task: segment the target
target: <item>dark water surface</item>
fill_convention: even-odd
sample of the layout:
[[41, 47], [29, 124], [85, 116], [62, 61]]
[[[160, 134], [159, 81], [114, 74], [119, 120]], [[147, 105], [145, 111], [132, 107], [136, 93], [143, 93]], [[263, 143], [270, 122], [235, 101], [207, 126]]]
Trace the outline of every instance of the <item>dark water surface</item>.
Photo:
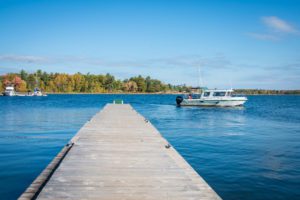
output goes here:
[[179, 108], [174, 105], [175, 95], [50, 95], [46, 97], [0, 97], [0, 199], [16, 199], [46, 166], [82, 125], [106, 104], [114, 99], [123, 99], [152, 122], [169, 141], [194, 168], [215, 190], [224, 199], [300, 199], [300, 96], [250, 96], [244, 108]]

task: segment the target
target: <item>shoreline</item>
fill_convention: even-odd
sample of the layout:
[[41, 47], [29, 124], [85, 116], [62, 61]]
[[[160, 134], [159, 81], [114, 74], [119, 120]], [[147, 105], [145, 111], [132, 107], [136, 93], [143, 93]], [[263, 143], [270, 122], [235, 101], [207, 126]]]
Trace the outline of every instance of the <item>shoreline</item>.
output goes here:
[[[44, 94], [55, 95], [187, 95], [191, 93], [46, 93]], [[254, 96], [281, 96], [296, 95], [300, 95], [300, 94], [294, 93], [296, 94], [237, 94], [237, 95]]]
[[[174, 93], [168, 93], [170, 92], [164, 93], [113, 93], [115, 92], [107, 93], [62, 93], [46, 92], [43, 94], [52, 95], [187, 95], [191, 93]], [[245, 94], [239, 93], [235, 95], [252, 96], [289, 96], [294, 95], [296, 96], [300, 95], [299, 93], [283, 94]], [[17, 94], [22, 95], [28, 94], [25, 92], [17, 92]], [[3, 92], [0, 92], [0, 96], [5, 96], [1, 93]]]

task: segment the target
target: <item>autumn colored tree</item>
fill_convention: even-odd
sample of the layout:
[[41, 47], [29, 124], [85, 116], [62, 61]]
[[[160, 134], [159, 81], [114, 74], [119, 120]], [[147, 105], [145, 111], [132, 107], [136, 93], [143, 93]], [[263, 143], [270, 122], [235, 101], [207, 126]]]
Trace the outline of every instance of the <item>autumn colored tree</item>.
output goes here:
[[2, 93], [4, 90], [2, 80], [0, 80], [0, 92]]
[[130, 78], [130, 80], [135, 82], [136, 83], [138, 88], [137, 89], [138, 92], [145, 92], [147, 88], [147, 85], [144, 78], [140, 75], [137, 77]]
[[19, 76], [15, 75], [12, 81], [12, 83], [16, 88], [20, 88], [18, 87], [22, 84], [22, 80]]
[[11, 73], [4, 75], [0, 76], [0, 90], [4, 88], [9, 85], [14, 85], [16, 90], [20, 92], [25, 92], [29, 90], [33, 90], [37, 87], [45, 92], [64, 93], [96, 93], [119, 92], [128, 92], [132, 93], [139, 92], [148, 92], [152, 93], [156, 92], [173, 91], [183, 91], [188, 90], [188, 87], [177, 86], [173, 86], [169, 84], [165, 84], [158, 80], [147, 77], [138, 76], [123, 80], [125, 81], [118, 80], [111, 74], [100, 75], [90, 74], [91, 73], [85, 74], [78, 73], [71, 75], [73, 74], [59, 73], [49, 73], [39, 70], [33, 73], [29, 73], [24, 70], [21, 70], [20, 73]]
[[20, 80], [22, 81], [17, 85], [15, 85], [15, 88], [17, 92], [27, 92], [27, 84], [24, 80]]
[[127, 81], [129, 82], [125, 82], [123, 88], [126, 92], [136, 92], [138, 90], [138, 86], [137, 86], [136, 82], [132, 81]]

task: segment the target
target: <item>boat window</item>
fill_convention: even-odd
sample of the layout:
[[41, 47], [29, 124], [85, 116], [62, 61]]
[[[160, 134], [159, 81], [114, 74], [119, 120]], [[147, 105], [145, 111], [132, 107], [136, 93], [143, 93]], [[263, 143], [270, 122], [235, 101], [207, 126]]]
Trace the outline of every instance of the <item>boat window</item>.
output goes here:
[[225, 96], [226, 92], [214, 92], [213, 96], [221, 96], [219, 97], [224, 96]]
[[199, 99], [200, 97], [200, 95], [198, 94], [193, 94], [192, 97], [194, 99]]
[[210, 92], [204, 92], [204, 97], [208, 97], [210, 94]]

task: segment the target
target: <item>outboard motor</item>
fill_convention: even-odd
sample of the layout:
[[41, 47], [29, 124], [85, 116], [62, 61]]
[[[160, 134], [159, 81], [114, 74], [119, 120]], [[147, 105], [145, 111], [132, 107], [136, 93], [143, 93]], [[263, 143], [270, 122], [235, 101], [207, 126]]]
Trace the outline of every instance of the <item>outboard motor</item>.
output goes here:
[[182, 102], [183, 100], [183, 97], [181, 96], [177, 96], [176, 98], [176, 102], [179, 107]]

